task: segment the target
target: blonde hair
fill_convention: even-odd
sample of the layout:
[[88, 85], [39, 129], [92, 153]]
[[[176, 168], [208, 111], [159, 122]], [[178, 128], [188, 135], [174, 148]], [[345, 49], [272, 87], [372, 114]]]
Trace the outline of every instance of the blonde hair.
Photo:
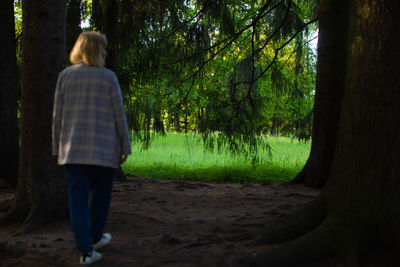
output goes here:
[[82, 62], [87, 65], [98, 66], [104, 66], [105, 64], [104, 59], [102, 54], [104, 49], [107, 45], [107, 39], [105, 35], [98, 32], [87, 31], [80, 34], [76, 41], [74, 46], [70, 54], [70, 60], [72, 64], [76, 64]]

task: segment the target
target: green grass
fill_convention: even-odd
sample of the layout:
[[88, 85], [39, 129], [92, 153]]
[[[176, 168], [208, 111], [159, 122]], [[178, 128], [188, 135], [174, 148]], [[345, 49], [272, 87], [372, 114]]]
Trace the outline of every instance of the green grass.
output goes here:
[[291, 180], [302, 168], [308, 157], [310, 149], [310, 142], [306, 143], [302, 142], [286, 137], [266, 137], [267, 142], [271, 147], [271, 156], [265, 151], [260, 151], [260, 162], [255, 166], [252, 165], [251, 160], [247, 160], [243, 157], [233, 156], [228, 153], [216, 153], [205, 152], [199, 135], [170, 133], [163, 137], [160, 136], [153, 139], [150, 149], [141, 152], [140, 144], [132, 146], [132, 154], [123, 166], [124, 172], [131, 175], [163, 179], [191, 179], [221, 182], [245, 183], [248, 182], [279, 182]]

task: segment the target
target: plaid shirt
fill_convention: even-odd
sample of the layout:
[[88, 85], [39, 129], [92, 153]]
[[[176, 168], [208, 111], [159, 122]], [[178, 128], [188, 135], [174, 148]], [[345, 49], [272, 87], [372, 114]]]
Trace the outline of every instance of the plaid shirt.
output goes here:
[[52, 137], [52, 155], [58, 155], [58, 165], [79, 164], [96, 165], [115, 168], [119, 168], [119, 161], [122, 155], [130, 155], [131, 151], [128, 127], [123, 107], [120, 87], [116, 76], [114, 72], [103, 67], [88, 66], [81, 63], [70, 66], [59, 73], [55, 94], [53, 114]]

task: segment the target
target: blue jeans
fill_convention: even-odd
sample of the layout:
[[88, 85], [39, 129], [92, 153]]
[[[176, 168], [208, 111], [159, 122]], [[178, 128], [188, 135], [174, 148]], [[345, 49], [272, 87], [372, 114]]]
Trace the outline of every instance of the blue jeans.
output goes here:
[[93, 243], [101, 239], [106, 224], [111, 198], [112, 187], [115, 174], [115, 169], [101, 166], [87, 165], [70, 164], [65, 166], [69, 197], [69, 204], [70, 218], [72, 229], [78, 249], [81, 253], [93, 251]]

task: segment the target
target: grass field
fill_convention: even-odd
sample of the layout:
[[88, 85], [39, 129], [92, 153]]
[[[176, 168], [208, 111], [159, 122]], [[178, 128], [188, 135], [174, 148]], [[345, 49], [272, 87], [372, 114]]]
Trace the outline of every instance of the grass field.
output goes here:
[[243, 157], [233, 156], [228, 153], [216, 153], [205, 152], [201, 140], [200, 136], [191, 134], [187, 135], [174, 133], [170, 133], [163, 137], [155, 137], [152, 142], [150, 149], [141, 152], [140, 145], [132, 145], [133, 154], [129, 157], [127, 162], [123, 165], [123, 169], [127, 174], [152, 178], [167, 179], [191, 179], [221, 182], [246, 183], [247, 182], [278, 182], [287, 181], [293, 178], [302, 168], [308, 157], [310, 149], [310, 142], [305, 143], [286, 137], [265, 137], [271, 148], [271, 155], [266, 151], [260, 150], [260, 162], [255, 166], [252, 165], [251, 160], [247, 160]]

